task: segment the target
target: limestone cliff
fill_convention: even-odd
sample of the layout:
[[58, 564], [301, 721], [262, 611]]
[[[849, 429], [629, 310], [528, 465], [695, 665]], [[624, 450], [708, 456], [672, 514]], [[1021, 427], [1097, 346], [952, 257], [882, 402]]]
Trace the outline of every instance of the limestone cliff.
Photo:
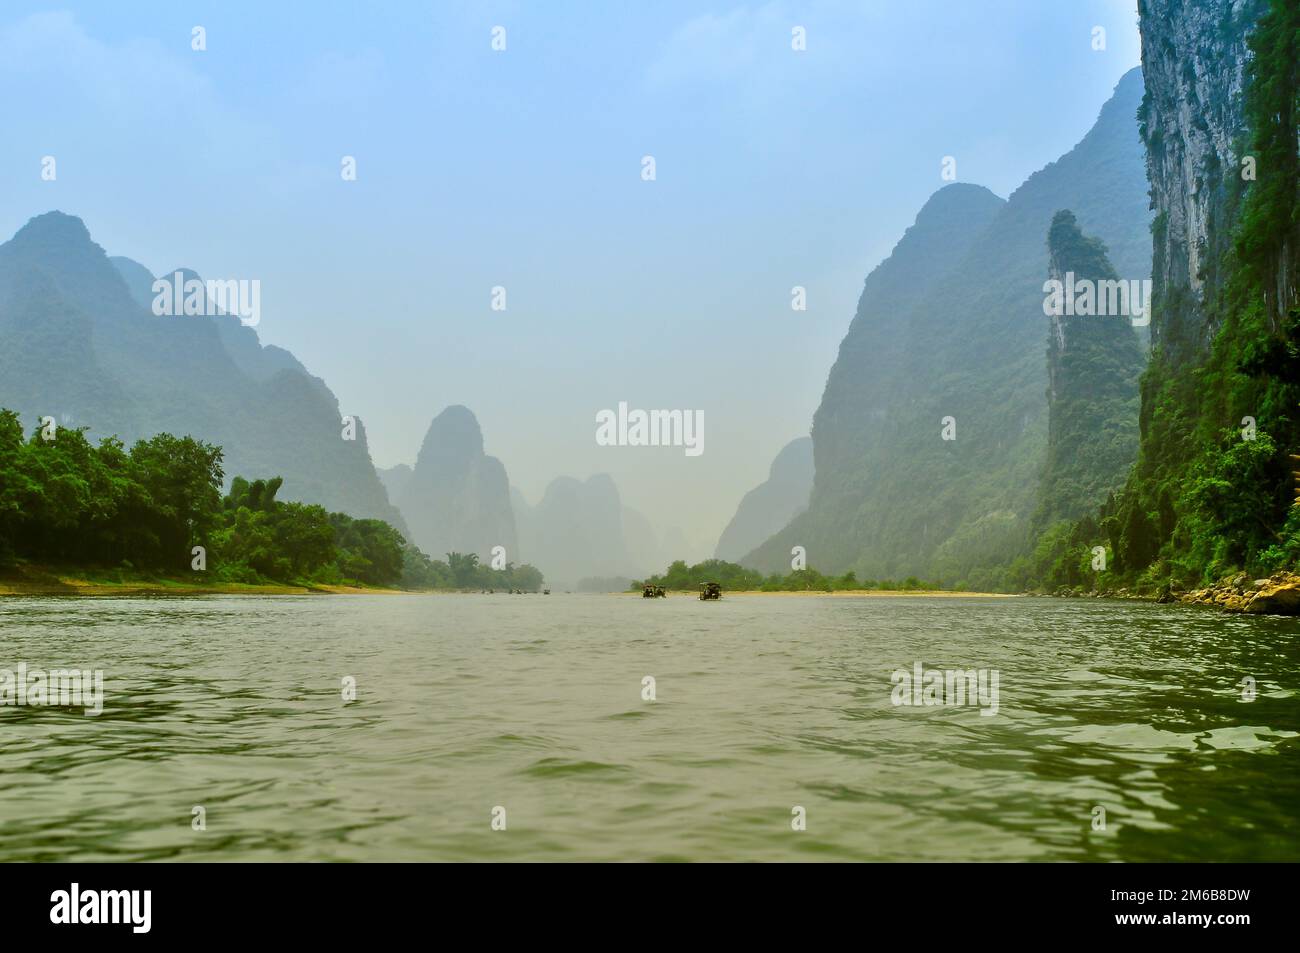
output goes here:
[[1158, 214], [1154, 230], [1153, 279], [1157, 299], [1162, 302], [1162, 319], [1152, 325], [1152, 344], [1176, 364], [1204, 355], [1218, 322], [1209, 320], [1204, 306], [1207, 288], [1217, 286], [1219, 265], [1230, 242], [1235, 206], [1228, 179], [1241, 166], [1240, 144], [1246, 126], [1242, 106], [1248, 56], [1247, 37], [1267, 0], [1139, 0], [1145, 92], [1140, 113], [1140, 126], [1146, 146], [1152, 205]]

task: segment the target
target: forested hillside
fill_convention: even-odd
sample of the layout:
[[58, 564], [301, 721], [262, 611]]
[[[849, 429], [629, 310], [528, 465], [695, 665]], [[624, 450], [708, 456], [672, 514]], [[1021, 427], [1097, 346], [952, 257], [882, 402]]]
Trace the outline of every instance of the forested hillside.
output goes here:
[[1086, 233], [1103, 241], [1116, 272], [1126, 280], [1150, 277], [1151, 215], [1136, 116], [1142, 93], [1141, 71], [1133, 70], [1122, 79], [1091, 130], [1070, 153], [1033, 175], [1005, 202], [977, 185], [950, 185], [934, 195], [889, 257], [868, 276], [856, 314], [829, 377], [813, 426], [815, 481], [809, 510], [742, 561], [766, 572], [789, 570], [792, 546], [805, 546], [809, 563], [836, 574], [852, 569], [861, 578], [921, 577], [980, 589], [1009, 586], [1009, 565], [1035, 544], [1033, 520], [1046, 453], [1048, 421], [1046, 346], [1050, 329], [1042, 307], [1049, 264], [1047, 237], [1054, 214], [1068, 208]]

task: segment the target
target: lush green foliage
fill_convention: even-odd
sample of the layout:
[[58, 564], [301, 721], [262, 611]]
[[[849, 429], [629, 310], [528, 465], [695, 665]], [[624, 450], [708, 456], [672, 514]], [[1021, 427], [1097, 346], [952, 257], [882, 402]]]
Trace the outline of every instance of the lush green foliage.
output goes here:
[[499, 571], [480, 563], [477, 554], [448, 553], [446, 561], [432, 559], [411, 545], [405, 550], [406, 563], [402, 576], [402, 585], [408, 588], [438, 589], [519, 590], [529, 592], [538, 590], [543, 585], [543, 574], [528, 563], [520, 566], [509, 563]]
[[219, 578], [238, 581], [309, 579], [317, 582], [340, 583], [353, 580], [374, 585], [391, 585], [402, 576], [404, 540], [399, 532], [382, 521], [370, 519], [355, 520], [344, 514], [326, 512], [321, 506], [276, 500], [282, 478], [249, 482], [239, 476], [233, 480], [230, 493], [222, 502], [222, 526], [213, 534], [210, 554]]
[[221, 522], [222, 450], [200, 441], [163, 434], [136, 443], [128, 452], [117, 438], [107, 438], [94, 448], [78, 428], [43, 431], [39, 429], [25, 442], [17, 414], [0, 409], [0, 559], [21, 557], [48, 562], [127, 566], [166, 571], [188, 570], [192, 546], [209, 537]]
[[429, 559], [386, 522], [328, 512], [318, 505], [277, 500], [283, 479], [233, 479], [229, 495], [222, 497], [222, 449], [195, 439], [162, 434], [136, 443], [129, 451], [114, 437], [92, 446], [83, 429], [37, 430], [25, 441], [17, 414], [0, 410], [0, 562], [17, 558], [62, 566], [111, 567], [178, 575], [197, 573], [215, 581], [401, 584], [414, 588], [539, 588], [543, 576], [530, 565], [496, 571], [478, 564], [476, 556], [451, 553], [446, 563]]

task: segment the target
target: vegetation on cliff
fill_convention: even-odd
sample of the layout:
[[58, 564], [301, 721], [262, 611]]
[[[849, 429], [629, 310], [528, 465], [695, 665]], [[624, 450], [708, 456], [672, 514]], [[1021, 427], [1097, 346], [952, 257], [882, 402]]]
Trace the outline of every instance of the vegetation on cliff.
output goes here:
[[[1141, 440], [1138, 461], [1122, 491], [1099, 512], [1068, 531], [1070, 555], [1060, 560], [1062, 568], [1083, 565], [1093, 545], [1108, 548], [1108, 585], [1133, 585], [1141, 589], [1194, 587], [1240, 570], [1259, 577], [1300, 563], [1300, 508], [1293, 506], [1293, 454], [1300, 453], [1300, 319], [1295, 282], [1300, 266], [1300, 165], [1297, 158], [1297, 38], [1300, 34], [1300, 8], [1293, 3], [1273, 3], [1252, 34], [1244, 107], [1248, 136], [1236, 146], [1243, 164], [1222, 169], [1228, 198], [1216, 224], [1231, 231], [1230, 242], [1217, 235], [1209, 245], [1226, 248], [1220, 259], [1206, 264], [1203, 308], [1206, 327], [1216, 329], [1205, 357], [1193, 360], [1195, 342], [1177, 337], [1203, 333], [1184, 315], [1195, 307], [1189, 287], [1157, 280], [1155, 311], [1161, 338], [1142, 381]], [[1041, 580], [1048, 586], [1073, 584], [1055, 570]], [[1159, 239], [1164, 210], [1155, 227]]]
[[[1089, 548], [1098, 531], [1095, 521], [1077, 522], [1090, 515], [1121, 486], [1135, 458], [1138, 441], [1138, 381], [1144, 363], [1129, 314], [1061, 314], [1053, 317], [1048, 346], [1048, 377], [1049, 439], [1034, 521], [1039, 536], [1031, 557], [1015, 560], [1008, 573], [1009, 582], [1031, 588], [1038, 580], [1048, 580], [1053, 587], [1082, 585], [1090, 576], [1093, 554]], [[1118, 279], [1101, 240], [1083, 235], [1072, 212], [1062, 211], [1055, 216], [1048, 234], [1049, 269], [1052, 279], [1090, 282], [1093, 289]]]
[[[1135, 458], [1137, 447], [1138, 380], [1143, 368], [1143, 359], [1130, 314], [1061, 314], [1053, 317], [1048, 349], [1048, 387], [1049, 439], [1035, 520], [1039, 527], [1064, 519], [1077, 519], [1096, 510], [1108, 493], [1121, 485]], [[1060, 281], [1068, 274], [1076, 281], [1099, 289], [1120, 279], [1107, 256], [1105, 245], [1098, 239], [1083, 235], [1072, 212], [1062, 211], [1055, 215], [1048, 233], [1051, 277]]]

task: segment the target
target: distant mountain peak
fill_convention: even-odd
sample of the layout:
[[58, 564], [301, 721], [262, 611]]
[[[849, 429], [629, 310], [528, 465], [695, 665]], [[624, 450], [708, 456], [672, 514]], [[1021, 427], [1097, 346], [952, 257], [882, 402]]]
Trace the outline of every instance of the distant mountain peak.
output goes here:
[[922, 207], [916, 218], [917, 224], [928, 224], [928, 220], [936, 216], [957, 213], [966, 213], [972, 206], [977, 208], [981, 206], [995, 208], [1005, 203], [1005, 199], [997, 195], [985, 186], [971, 183], [952, 183], [935, 191]]
[[511, 505], [509, 481], [503, 463], [485, 454], [481, 428], [473, 412], [463, 405], [451, 405], [439, 413], [429, 425], [414, 467], [408, 474], [396, 467], [387, 479], [398, 489], [397, 500], [417, 545], [436, 559], [449, 552], [476, 553], [484, 560], [497, 545], [505, 548], [509, 561], [519, 561], [515, 522]]
[[[535, 507], [529, 505], [521, 493], [513, 491], [512, 500], [521, 549], [526, 561], [539, 567], [552, 584], [573, 585], [588, 577], [630, 576], [634, 572], [652, 568], [660, 556], [653, 531], [643, 516], [623, 506], [616, 482], [608, 473], [596, 473], [583, 480], [565, 475], [552, 478]], [[637, 553], [630, 552], [628, 537], [629, 528]]]
[[58, 210], [34, 217], [0, 247], [0, 353], [8, 358], [0, 373], [0, 405], [35, 415], [54, 408], [87, 425], [92, 439], [115, 434], [127, 443], [161, 432], [191, 435], [223, 446], [227, 477], [284, 477], [282, 498], [316, 503], [358, 517], [384, 518], [404, 529], [398, 512], [390, 505], [369, 458], [364, 429], [358, 421], [355, 440], [340, 440], [340, 411], [334, 395], [283, 349], [261, 348], [254, 330], [228, 315], [160, 318], [151, 313], [153, 276], [142, 264], [120, 256], [112, 258], [94, 241], [83, 219]]
[[481, 428], [474, 413], [467, 407], [457, 404], [446, 408], [433, 419], [428, 429], [417, 458], [416, 469], [443, 461], [455, 459], [460, 460], [474, 459], [484, 455], [484, 443]]
[[93, 244], [89, 231], [81, 218], [55, 209], [32, 218], [15, 234], [12, 240], [20, 245], [26, 243]]

